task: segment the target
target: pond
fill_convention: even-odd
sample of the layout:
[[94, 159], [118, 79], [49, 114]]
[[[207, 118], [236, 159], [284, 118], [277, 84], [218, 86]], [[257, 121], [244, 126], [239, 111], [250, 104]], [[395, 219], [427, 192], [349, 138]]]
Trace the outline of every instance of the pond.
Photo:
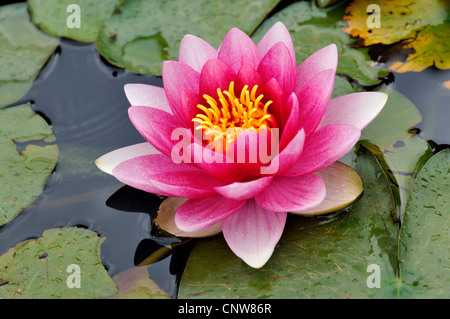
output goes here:
[[[46, 120], [53, 130], [59, 150], [58, 162], [43, 191], [36, 201], [19, 214], [15, 219], [0, 227], [0, 256], [22, 241], [41, 237], [44, 230], [53, 228], [75, 226], [91, 230], [106, 238], [101, 247], [101, 260], [111, 277], [135, 266], [162, 246], [179, 242], [176, 238], [160, 237], [155, 234], [152, 221], [162, 201], [157, 195], [146, 193], [125, 185], [99, 170], [94, 163], [97, 158], [112, 150], [145, 141], [130, 122], [128, 115], [129, 104], [122, 89], [126, 83], [144, 83], [163, 87], [161, 76], [141, 75], [113, 66], [99, 54], [94, 43], [82, 43], [62, 38], [59, 46], [42, 70], [28, 93], [13, 105], [31, 102], [32, 109]], [[450, 131], [447, 126], [450, 115], [449, 99], [450, 90], [442, 87], [442, 83], [450, 79], [450, 70], [444, 71], [431, 67], [422, 72], [393, 73], [383, 82], [402, 93], [416, 105], [424, 119], [415, 128], [419, 130], [419, 136], [431, 143], [435, 153], [450, 146]], [[150, 278], [173, 299], [177, 297], [178, 287], [186, 262], [194, 242], [189, 242], [148, 267]], [[17, 143], [18, 152], [25, 149], [27, 143]]]

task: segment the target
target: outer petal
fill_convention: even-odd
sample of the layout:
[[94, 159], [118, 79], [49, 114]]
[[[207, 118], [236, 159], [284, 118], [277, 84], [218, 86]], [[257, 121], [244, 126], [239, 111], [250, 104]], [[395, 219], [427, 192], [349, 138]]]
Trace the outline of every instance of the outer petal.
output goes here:
[[208, 237], [213, 236], [222, 232], [222, 227], [221, 222], [219, 222], [210, 226], [194, 232], [186, 232], [181, 230], [176, 226], [175, 222], [175, 218], [176, 212], [181, 205], [185, 203], [189, 199], [177, 197], [167, 197], [161, 204], [156, 217], [154, 221], [159, 227], [168, 232], [178, 237], [192, 237], [190, 238]]
[[104, 172], [112, 175], [113, 169], [121, 163], [136, 157], [144, 156], [145, 155], [160, 154], [160, 152], [150, 144], [147, 142], [137, 144], [114, 150], [102, 156], [95, 161], [95, 164]]
[[173, 147], [176, 143], [171, 138], [172, 132], [182, 126], [173, 115], [155, 108], [140, 106], [133, 106], [129, 108], [129, 116], [133, 124], [143, 137], [157, 149], [168, 156], [170, 156]]
[[254, 180], [246, 182], [237, 182], [233, 183], [223, 186], [215, 187], [216, 192], [225, 197], [230, 199], [237, 200], [242, 200], [251, 198], [255, 196], [259, 193], [269, 185], [273, 177], [269, 175], [268, 177], [264, 177]]
[[257, 69], [259, 74], [263, 77], [265, 81], [269, 81], [271, 78], [275, 78], [280, 85], [282, 90], [285, 94], [289, 94], [294, 91], [296, 78], [296, 70], [291, 57], [289, 50], [283, 42], [279, 42], [271, 47], [271, 48], [262, 59]]
[[286, 221], [287, 213], [282, 213], [269, 211], [257, 205], [254, 200], [248, 200], [246, 204], [234, 214], [222, 222], [222, 229], [224, 237], [232, 251], [240, 258], [250, 266], [254, 268], [260, 268], [270, 259], [275, 247], [282, 235]]
[[255, 45], [251, 39], [242, 31], [236, 28], [232, 28], [227, 34], [223, 41], [219, 50], [218, 58], [226, 64], [236, 73], [240, 70], [242, 66], [247, 65], [255, 69], [258, 67], [261, 57]]
[[175, 218], [175, 222], [178, 228], [184, 231], [190, 231], [188, 232], [196, 231], [215, 224], [225, 219], [235, 212], [245, 204], [245, 200], [238, 201], [227, 199], [219, 195], [215, 195], [201, 199], [190, 199], [182, 205], [180, 207], [176, 213]]
[[290, 213], [305, 215], [319, 215], [334, 212], [343, 209], [356, 201], [363, 192], [363, 184], [358, 174], [350, 167], [338, 161], [316, 173], [321, 178], [325, 185], [326, 189], [326, 195], [324, 200], [317, 206], [309, 210], [298, 212], [293, 211]]
[[350, 151], [352, 147], [356, 144], [361, 134], [360, 130], [350, 125], [335, 124], [326, 126], [316, 131], [312, 136], [308, 138], [305, 144], [302, 155], [297, 163], [288, 171], [283, 175], [292, 176], [304, 175], [316, 172], [326, 167], [334, 162]]
[[269, 29], [260, 41], [257, 46], [257, 48], [261, 56], [263, 56], [276, 44], [281, 41], [285, 44], [291, 56], [294, 66], [296, 66], [296, 62], [295, 51], [293, 43], [290, 35], [284, 24], [280, 22], [277, 22]]
[[384, 93], [376, 92], [362, 92], [341, 96], [330, 101], [323, 117], [318, 127], [319, 128], [332, 124], [346, 124], [351, 125], [361, 130], [363, 130], [380, 112], [387, 101], [388, 95]]
[[153, 107], [172, 114], [172, 112], [165, 94], [164, 88], [145, 84], [125, 84], [124, 88], [127, 98], [132, 106], [146, 106]]
[[301, 63], [297, 69], [297, 76], [296, 87], [295, 92], [298, 94], [309, 81], [313, 78], [319, 73], [325, 70], [329, 69], [336, 71], [338, 61], [338, 57], [337, 48], [335, 44], [331, 44], [317, 51], [311, 55]]
[[255, 197], [256, 202], [262, 207], [269, 210], [279, 212], [304, 211], [316, 207], [322, 202], [325, 197], [326, 191], [324, 183], [319, 176], [311, 174], [310, 175], [293, 177], [277, 176], [273, 179], [271, 184], [263, 191]]
[[300, 111], [300, 125], [304, 128], [307, 137], [313, 133], [321, 120], [324, 114], [330, 98], [333, 89], [335, 76], [335, 70], [324, 70], [313, 77], [302, 89], [298, 94], [298, 98], [300, 105], [299, 109]]
[[149, 155], [137, 157], [123, 162], [116, 166], [112, 171], [113, 175], [125, 184], [144, 191], [161, 195], [170, 196], [192, 198], [203, 198], [215, 194], [213, 187], [224, 185], [222, 183], [214, 179], [199, 169], [190, 165], [182, 163], [178, 164], [174, 163], [171, 158], [161, 154]]
[[204, 65], [208, 60], [217, 58], [218, 54], [217, 50], [207, 42], [200, 38], [193, 35], [186, 35], [182, 40], [180, 47], [179, 56], [179, 61], [183, 63], [188, 65], [196, 71], [200, 73]]
[[174, 115], [179, 119], [184, 118], [181, 103], [182, 92], [187, 90], [195, 93], [199, 92], [199, 88], [200, 74], [189, 66], [183, 63], [174, 61], [165, 61], [163, 65], [162, 73], [164, 89], [171, 109]]

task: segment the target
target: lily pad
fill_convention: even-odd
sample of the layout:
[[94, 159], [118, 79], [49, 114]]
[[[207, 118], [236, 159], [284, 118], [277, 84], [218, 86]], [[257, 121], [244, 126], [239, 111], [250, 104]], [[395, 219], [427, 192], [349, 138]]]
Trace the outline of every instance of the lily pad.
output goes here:
[[387, 93], [389, 97], [383, 109], [377, 117], [363, 130], [360, 142], [374, 154], [387, 175], [396, 201], [397, 211], [397, 215], [401, 218], [405, 209], [409, 192], [413, 185], [418, 173], [425, 163], [432, 155], [432, 151], [428, 143], [420, 137], [409, 130], [422, 121], [421, 113], [412, 102], [399, 92], [388, 87], [384, 87], [378, 90]]
[[410, 0], [402, 0], [388, 1], [382, 4], [380, 11], [381, 28], [372, 27], [367, 21], [370, 17], [366, 12], [367, 8], [374, 1], [368, 0], [354, 1], [347, 7], [348, 14], [344, 18], [349, 25], [342, 29], [352, 36], [361, 38], [365, 46], [376, 44], [391, 44], [403, 41], [399, 47], [410, 52], [407, 57], [406, 61], [397, 61], [390, 66], [391, 70], [401, 73], [411, 71], [419, 72], [430, 66], [434, 65], [440, 69], [450, 69], [450, 2], [443, 0], [420, 1]]
[[[251, 269], [231, 252], [221, 235], [198, 241], [189, 258], [180, 285], [178, 298], [372, 298], [391, 298], [397, 296], [397, 282], [396, 278], [398, 226], [396, 222], [392, 196], [384, 174], [372, 154], [362, 148], [361, 153], [357, 158], [355, 169], [361, 177], [365, 187], [364, 195], [351, 209], [334, 214], [311, 217], [305, 217], [294, 215], [289, 216], [284, 233], [272, 257], [264, 267], [257, 270]], [[381, 288], [369, 288], [367, 282], [371, 273], [366, 270], [374, 263], [380, 267]]]
[[[43, 119], [32, 111], [29, 103], [23, 105], [7, 108], [0, 111], [0, 178], [2, 182], [0, 186], [0, 225], [7, 223], [14, 218], [40, 195], [47, 179], [55, 167], [58, 156], [58, 147], [54, 144], [54, 136], [51, 129]], [[18, 153], [18, 145], [25, 149]]]
[[402, 282], [402, 295], [412, 298], [441, 298], [446, 299], [450, 298], [449, 274], [450, 254], [448, 249], [450, 242], [450, 232], [449, 228], [450, 220], [450, 150], [445, 150], [436, 154], [428, 161], [419, 174], [408, 201], [400, 236], [400, 256], [401, 260], [400, 267]]
[[366, 48], [356, 49], [351, 47], [356, 41], [341, 30], [343, 25], [342, 18], [344, 14], [344, 7], [342, 4], [328, 9], [320, 9], [314, 3], [306, 2], [296, 2], [277, 13], [265, 21], [256, 31], [252, 37], [257, 43], [267, 31], [275, 22], [280, 21], [284, 23], [289, 31], [293, 41], [296, 54], [297, 64], [299, 64], [310, 55], [320, 49], [332, 43], [336, 44], [338, 51], [338, 62], [337, 73], [352, 78], [364, 86], [372, 86], [380, 83], [383, 77], [387, 76], [389, 71], [371, 59]]
[[29, 20], [29, 15], [27, 11], [27, 7], [25, 3], [18, 3], [0, 7], [0, 96], [2, 97], [0, 101], [0, 108], [4, 107], [13, 103], [21, 98], [31, 87], [40, 70], [45, 63], [59, 44], [59, 40], [42, 32], [33, 24]]
[[[100, 246], [105, 238], [99, 238], [97, 234], [89, 230], [74, 228], [47, 229], [41, 238], [25, 241], [10, 249], [4, 255], [0, 256], [0, 282], [4, 283], [0, 287], [0, 298], [11, 299], [58, 299], [81, 298], [104, 298], [117, 292], [115, 285], [102, 264], [99, 256]], [[78, 285], [77, 274], [79, 279]]]
[[113, 277], [113, 282], [117, 285], [118, 291], [117, 293], [109, 297], [109, 299], [171, 299], [155, 282], [150, 279], [148, 271], [146, 267], [134, 267], [118, 274]]
[[[31, 15], [32, 21], [44, 31], [52, 35], [60, 37], [64, 37], [84, 42], [95, 42], [99, 30], [102, 25], [110, 16], [115, 8], [120, 2], [120, 0], [54, 0], [50, 1], [44, 0], [28, 0], [28, 5]], [[79, 28], [76, 24], [78, 18], [80, 20]], [[79, 18], [77, 14], [79, 11]], [[78, 7], [73, 6], [74, 4]]]
[[250, 35], [271, 10], [278, 4], [279, 0], [240, 1], [236, 0], [225, 1], [213, 0], [191, 2], [182, 0], [163, 1], [153, 0], [125, 0], [119, 5], [110, 18], [101, 29], [97, 41], [97, 49], [104, 57], [112, 63], [133, 72], [160, 75], [163, 60], [177, 60], [181, 40], [185, 34], [192, 34], [202, 38], [218, 48], [226, 33], [233, 27], [237, 27]]

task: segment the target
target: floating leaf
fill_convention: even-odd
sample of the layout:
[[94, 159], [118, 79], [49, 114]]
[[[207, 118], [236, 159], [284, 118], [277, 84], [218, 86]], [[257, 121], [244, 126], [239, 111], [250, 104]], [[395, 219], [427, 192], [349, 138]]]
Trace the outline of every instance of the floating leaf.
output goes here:
[[397, 61], [390, 66], [391, 70], [401, 73], [411, 71], [419, 72], [430, 66], [434, 65], [440, 69], [450, 69], [450, 22], [449, 18], [450, 2], [443, 0], [420, 1], [412, 0], [406, 0], [384, 1], [380, 8], [380, 14], [381, 28], [372, 27], [367, 21], [370, 17], [366, 12], [368, 6], [374, 2], [370, 0], [361, 1], [354, 1], [345, 9], [350, 13], [343, 18], [348, 21], [348, 26], [342, 29], [352, 36], [361, 38], [365, 46], [376, 44], [391, 44], [403, 41], [400, 47], [413, 52], [408, 55], [406, 61]]
[[[29, 103], [23, 105], [7, 108], [0, 111], [0, 177], [1, 181], [0, 188], [0, 225], [7, 223], [15, 217], [25, 208], [33, 202], [41, 193], [47, 179], [54, 169], [58, 156], [58, 148], [55, 144], [45, 145], [55, 140], [51, 129], [43, 119], [32, 111]], [[24, 149], [19, 155], [18, 150], [19, 145]], [[36, 143], [41, 144], [45, 146], [32, 145]]]
[[[115, 7], [119, 4], [120, 0], [54, 0], [50, 1], [46, 0], [28, 0], [28, 4], [31, 15], [32, 21], [44, 31], [52, 35], [60, 37], [65, 37], [79, 41], [86, 42], [95, 42], [98, 32], [103, 23], [108, 19]], [[77, 18], [78, 9], [79, 11], [79, 28], [73, 24]], [[73, 7], [74, 4], [79, 7]]]
[[341, 5], [328, 9], [321, 9], [316, 7], [313, 3], [305, 2], [296, 2], [277, 13], [265, 21], [256, 31], [252, 37], [257, 43], [267, 31], [275, 22], [280, 21], [284, 23], [288, 29], [292, 38], [295, 48], [297, 64], [301, 62], [314, 52], [332, 43], [336, 44], [338, 51], [338, 64], [337, 73], [348, 76], [357, 81], [362, 85], [367, 86], [375, 85], [380, 83], [382, 78], [386, 76], [389, 72], [373, 61], [371, 59], [366, 48], [358, 49], [350, 47], [355, 41], [341, 30], [344, 7]]
[[1, 98], [0, 103], [1, 108], [17, 101], [31, 88], [32, 84], [41, 68], [46, 62], [59, 43], [58, 39], [49, 36], [39, 30], [29, 21], [29, 17], [25, 3], [18, 3], [0, 7], [0, 94]]
[[418, 176], [408, 201], [400, 236], [400, 254], [401, 262], [400, 266], [402, 282], [402, 295], [414, 298], [442, 298], [447, 300], [450, 296], [449, 275], [450, 253], [449, 255], [450, 233], [449, 227], [450, 221], [450, 150], [444, 150], [432, 157], [422, 169]]
[[[397, 283], [396, 279], [398, 226], [395, 221], [395, 215], [391, 192], [385, 178], [374, 157], [366, 150], [362, 149], [362, 154], [358, 156], [355, 168], [362, 178], [365, 188], [364, 195], [350, 210], [336, 214], [313, 217], [289, 216], [284, 233], [272, 257], [264, 267], [257, 270], [251, 269], [230, 251], [222, 236], [199, 240], [188, 260], [180, 285], [179, 298], [391, 298], [397, 296]], [[381, 289], [370, 289], [367, 285], [367, 280], [370, 274], [366, 270], [370, 264], [379, 264], [381, 272]]]
[[[104, 298], [114, 294], [117, 290], [112, 280], [108, 275], [99, 257], [100, 247], [105, 238], [99, 238], [97, 234], [89, 230], [74, 228], [47, 229], [41, 238], [25, 241], [10, 249], [4, 255], [0, 256], [0, 280], [3, 284], [0, 288], [0, 298], [37, 299], [99, 298]], [[71, 270], [70, 265], [78, 265], [80, 272], [80, 288], [76, 288], [76, 279], [70, 276], [76, 276], [76, 270]]]
[[112, 299], [170, 299], [170, 296], [160, 289], [156, 283], [149, 278], [149, 274], [146, 267], [134, 267], [118, 274], [113, 277], [113, 281], [117, 286], [118, 292], [108, 298]]
[[192, 34], [200, 37], [207, 41], [217, 48], [231, 27], [237, 27], [250, 35], [265, 17], [280, 0], [241, 1], [235, 0], [225, 1], [211, 0], [194, 2], [181, 0], [164, 1], [152, 0], [124, 0], [102, 28], [97, 39], [97, 48], [102, 55], [112, 63], [134, 72], [160, 75], [163, 60], [178, 60], [178, 53], [181, 40], [185, 34]]
[[432, 156], [432, 150], [427, 142], [415, 134], [408, 131], [422, 121], [421, 113], [412, 102], [399, 92], [390, 88], [386, 87], [380, 89], [380, 91], [388, 94], [388, 100], [380, 114], [363, 130], [361, 138], [361, 143], [371, 151], [377, 158], [388, 177], [396, 200], [397, 210], [397, 214], [400, 218], [404, 211], [409, 193], [415, 180], [417, 174], [425, 163]]

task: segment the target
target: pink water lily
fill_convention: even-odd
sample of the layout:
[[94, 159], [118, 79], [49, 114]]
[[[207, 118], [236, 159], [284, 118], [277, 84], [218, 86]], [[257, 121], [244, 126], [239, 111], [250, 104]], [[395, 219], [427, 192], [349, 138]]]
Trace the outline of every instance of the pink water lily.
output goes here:
[[[257, 45], [241, 30], [234, 28], [229, 31], [218, 50], [194, 35], [186, 35], [180, 44], [179, 61], [166, 61], [162, 73], [164, 88], [140, 84], [127, 84], [124, 91], [130, 103], [129, 114], [131, 121], [147, 142], [113, 151], [96, 160], [98, 167], [128, 185], [149, 192], [171, 197], [183, 198], [177, 204], [167, 205], [170, 209], [161, 210], [159, 218], [167, 223], [167, 230], [177, 235], [207, 236], [222, 233], [231, 250], [251, 267], [261, 268], [270, 258], [283, 232], [288, 213], [311, 214], [330, 212], [355, 199], [359, 193], [345, 199], [341, 189], [346, 181], [335, 173], [352, 169], [336, 161], [350, 151], [360, 137], [361, 130], [374, 119], [383, 107], [387, 99], [386, 94], [371, 92], [356, 93], [329, 100], [333, 89], [338, 57], [336, 45], [331, 44], [314, 53], [297, 67], [293, 43], [288, 31], [282, 23], [276, 23], [265, 35]], [[276, 143], [277, 151], [270, 154], [270, 161], [252, 158], [253, 153], [263, 142]], [[244, 161], [236, 161], [239, 152], [244, 154]]]

